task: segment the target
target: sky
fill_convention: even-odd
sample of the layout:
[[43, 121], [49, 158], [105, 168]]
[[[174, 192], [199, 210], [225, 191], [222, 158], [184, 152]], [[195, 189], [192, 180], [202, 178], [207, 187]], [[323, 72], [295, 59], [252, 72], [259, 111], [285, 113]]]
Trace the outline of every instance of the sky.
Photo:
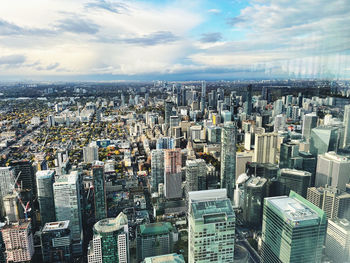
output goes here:
[[71, 81], [134, 80], [207, 80], [298, 78], [307, 78], [350, 79], [350, 0], [172, 0], [29, 0], [0, 0], [0, 80], [67, 80]]

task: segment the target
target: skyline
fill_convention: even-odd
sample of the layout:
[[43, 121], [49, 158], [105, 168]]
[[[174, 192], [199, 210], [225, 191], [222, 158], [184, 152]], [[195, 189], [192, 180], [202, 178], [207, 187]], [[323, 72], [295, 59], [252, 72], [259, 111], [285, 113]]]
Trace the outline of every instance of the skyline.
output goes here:
[[8, 1], [4, 0], [0, 12], [0, 80], [5, 81], [17, 81], [28, 80], [45, 81], [49, 80], [60, 81], [147, 80], [160, 79], [169, 80], [289, 78], [309, 78], [350, 79], [350, 69], [349, 45], [350, 39], [350, 2], [345, 0], [329, 1], [298, 0], [291, 3], [282, 0], [224, 1], [217, 2], [204, 0], [184, 1], [132, 1], [78, 0], [73, 2], [66, 0], [50, 0], [50, 4], [43, 0], [27, 1], [22, 0]]

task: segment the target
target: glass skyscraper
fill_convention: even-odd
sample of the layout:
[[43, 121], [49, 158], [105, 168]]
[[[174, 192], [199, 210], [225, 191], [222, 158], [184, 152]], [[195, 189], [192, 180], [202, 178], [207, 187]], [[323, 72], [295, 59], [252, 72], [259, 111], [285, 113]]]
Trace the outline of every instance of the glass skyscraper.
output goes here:
[[300, 263], [321, 262], [322, 250], [326, 233], [327, 222], [325, 213], [320, 209], [291, 190], [289, 197], [285, 196], [271, 197], [264, 199], [263, 223], [262, 230], [262, 263]]
[[236, 128], [234, 122], [227, 122], [222, 129], [221, 142], [221, 176], [221, 188], [226, 188], [228, 197], [232, 200], [233, 198], [233, 188], [235, 183], [236, 163]]
[[95, 220], [96, 222], [103, 219], [107, 217], [106, 195], [104, 169], [103, 162], [95, 162], [92, 168], [92, 172], [94, 191]]

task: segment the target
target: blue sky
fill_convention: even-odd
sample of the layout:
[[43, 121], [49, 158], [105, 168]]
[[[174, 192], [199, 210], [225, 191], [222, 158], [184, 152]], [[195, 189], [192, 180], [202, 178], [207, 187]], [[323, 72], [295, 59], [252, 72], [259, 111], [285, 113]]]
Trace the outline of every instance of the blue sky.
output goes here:
[[0, 0], [0, 80], [147, 80], [158, 79], [171, 80], [281, 78], [326, 78], [337, 79], [350, 78], [350, 0], [219, 0], [215, 1], [203, 0], [154, 0], [150, 1], [128, 0]]

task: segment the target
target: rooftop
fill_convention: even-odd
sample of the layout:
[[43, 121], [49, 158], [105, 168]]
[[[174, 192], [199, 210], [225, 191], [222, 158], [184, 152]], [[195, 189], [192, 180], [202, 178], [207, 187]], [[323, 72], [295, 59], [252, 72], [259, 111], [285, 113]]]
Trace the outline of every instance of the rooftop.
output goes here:
[[172, 225], [168, 222], [160, 222], [156, 223], [153, 223], [140, 225], [140, 233], [143, 235], [157, 235], [169, 233], [173, 229]]
[[56, 230], [67, 229], [69, 226], [69, 220], [65, 221], [61, 221], [53, 222], [46, 223], [42, 231], [44, 232], [47, 231], [52, 231]]
[[346, 232], [350, 233], [350, 224], [349, 220], [345, 219], [346, 218], [342, 219], [338, 219], [332, 218], [334, 219], [329, 219], [329, 224], [335, 223], [333, 224], [335, 224], [339, 227], [346, 231]]
[[228, 217], [230, 217], [234, 216], [234, 212], [230, 201], [227, 197], [226, 199], [220, 200], [205, 201], [199, 202], [195, 202], [191, 204], [192, 212], [194, 216], [195, 219], [200, 219], [207, 215], [224, 214]]
[[127, 216], [123, 213], [122, 212], [115, 218], [109, 218], [103, 219], [97, 222], [94, 226], [94, 231], [98, 233], [108, 233], [112, 232], [117, 231], [123, 227], [123, 226], [128, 224]]
[[255, 177], [250, 178], [247, 182], [247, 186], [250, 187], [258, 187], [256, 188], [263, 186], [267, 181], [267, 179], [265, 178]]
[[300, 201], [294, 198], [293, 198], [286, 196], [277, 196], [279, 197], [275, 197], [265, 198], [266, 201], [271, 204], [276, 208], [289, 220], [293, 222], [296, 222], [309, 220], [318, 219], [319, 217], [318, 213], [310, 208]]
[[181, 263], [185, 262], [184, 259], [185, 258], [181, 255], [177, 254], [173, 253], [175, 254], [170, 254], [157, 256], [145, 258], [144, 262], [147, 263]]

